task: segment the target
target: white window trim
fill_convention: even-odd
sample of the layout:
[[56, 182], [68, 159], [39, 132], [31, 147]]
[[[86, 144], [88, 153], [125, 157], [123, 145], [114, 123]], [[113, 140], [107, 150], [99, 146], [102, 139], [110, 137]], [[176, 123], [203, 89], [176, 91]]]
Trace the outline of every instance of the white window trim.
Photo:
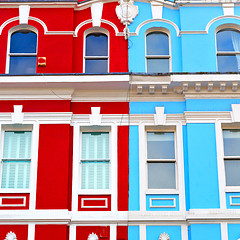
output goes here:
[[[172, 68], [171, 45], [171, 38], [170, 31], [168, 29], [160, 27], [155, 27], [148, 29], [145, 34], [145, 72], [148, 73], [147, 64], [147, 59], [150, 58], [165, 59], [169, 59], [169, 72], [172, 72]], [[153, 32], [157, 32], [164, 33], [168, 35], [169, 45], [169, 55], [147, 55], [147, 35]]]
[[[184, 168], [183, 147], [182, 122], [178, 121], [170, 122], [170, 121], [160, 127], [153, 124], [140, 122], [139, 126], [139, 176], [141, 176], [139, 179], [140, 203], [140, 212], [146, 212], [146, 194], [168, 194], [170, 195], [175, 194], [179, 194], [179, 210], [182, 214], [185, 210], [185, 193], [184, 172]], [[174, 128], [175, 138], [175, 150], [176, 166], [175, 170], [176, 182], [176, 189], [148, 189], [147, 186], [148, 179], [147, 172], [147, 135], [146, 133], [148, 128], [155, 129], [159, 132], [161, 127], [161, 131], [168, 131], [173, 132]]]
[[[105, 29], [100, 27], [92, 27], [94, 28], [87, 29], [84, 33], [83, 56], [83, 73], [85, 73], [85, 63], [86, 59], [90, 58], [86, 56], [86, 39], [87, 35], [95, 33], [101, 33], [106, 35], [108, 39], [108, 54], [106, 57], [104, 56], [105, 59], [106, 58], [108, 62], [107, 67], [107, 72], [109, 72], [110, 56], [110, 36], [109, 32]], [[96, 56], [96, 59], [101, 58], [101, 56]]]
[[37, 43], [36, 50], [36, 54], [34, 54], [32, 55], [37, 57], [38, 47], [38, 31], [35, 27], [28, 25], [17, 25], [19, 26], [15, 26], [9, 30], [8, 34], [7, 47], [6, 65], [5, 72], [7, 74], [9, 74], [10, 62], [10, 46], [11, 38], [12, 34], [18, 31], [23, 30], [28, 30], [33, 32], [36, 33], [37, 37]]
[[94, 132], [92, 125], [77, 122], [73, 124], [73, 165], [72, 188], [72, 211], [78, 211], [78, 195], [111, 195], [111, 211], [117, 211], [117, 124], [113, 123], [109, 124], [101, 124], [100, 127], [105, 128], [109, 128], [109, 154], [110, 158], [109, 173], [109, 189], [81, 189], [81, 177], [80, 173], [81, 165], [80, 167], [81, 151], [81, 127], [89, 127], [89, 132]]
[[[33, 210], [35, 209], [36, 201], [36, 195], [37, 173], [37, 169], [38, 153], [39, 131], [39, 123], [36, 121], [24, 121], [24, 124], [21, 125], [21, 127], [13, 125], [11, 122], [6, 121], [4, 122], [0, 122], [0, 141], [1, 139], [0, 153], [1, 159], [3, 155], [3, 145], [4, 131], [32, 131], [31, 154], [30, 176], [29, 188], [27, 189], [2, 189], [1, 186], [1, 177], [0, 180], [0, 193], [25, 193], [30, 194], [29, 205], [29, 210]], [[0, 170], [1, 173], [3, 171], [1, 170]]]
[[232, 24], [228, 23], [230, 24], [226, 24], [220, 25], [220, 26], [216, 28], [215, 33], [215, 43], [216, 59], [216, 65], [217, 69], [215, 70], [219, 71], [218, 66], [217, 56], [222, 56], [226, 54], [229, 55], [235, 56], [240, 53], [240, 52], [226, 51], [218, 51], [217, 46], [217, 33], [224, 30], [230, 29], [240, 32], [240, 26], [236, 24]]

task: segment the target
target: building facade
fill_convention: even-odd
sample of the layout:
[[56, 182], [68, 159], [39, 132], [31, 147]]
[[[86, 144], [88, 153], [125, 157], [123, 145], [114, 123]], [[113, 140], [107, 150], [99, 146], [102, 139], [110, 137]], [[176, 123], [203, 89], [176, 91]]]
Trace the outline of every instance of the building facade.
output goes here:
[[9, 1], [0, 1], [0, 158], [0, 240], [49, 240], [199, 240], [204, 238], [218, 240], [236, 240], [240, 239], [240, 129], [240, 100], [239, 89], [240, 75], [240, 1], [203, 1], [103, 1]]

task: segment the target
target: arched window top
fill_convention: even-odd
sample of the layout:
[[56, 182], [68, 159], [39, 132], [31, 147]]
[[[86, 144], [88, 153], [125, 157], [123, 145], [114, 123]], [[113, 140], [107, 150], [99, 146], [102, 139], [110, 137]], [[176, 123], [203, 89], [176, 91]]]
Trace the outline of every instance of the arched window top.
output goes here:
[[224, 29], [219, 31], [218, 31], [216, 36], [217, 40], [217, 50], [220, 51], [236, 51], [240, 50], [238, 47], [239, 46], [240, 48], [240, 32], [234, 29]]
[[29, 30], [20, 30], [13, 33], [12, 33], [11, 37], [10, 48], [10, 53], [36, 53], [37, 39], [37, 35], [36, 33]]
[[86, 56], [107, 56], [108, 54], [108, 39], [107, 35], [103, 33], [98, 33], [99, 32], [95, 33], [91, 33], [86, 36]]
[[169, 55], [169, 38], [167, 33], [155, 31], [147, 34], [146, 38], [147, 44], [147, 55]]
[[230, 28], [226, 28], [217, 32], [216, 36], [217, 46], [217, 55], [218, 71], [223, 72], [239, 72], [240, 70], [240, 32], [235, 29]]

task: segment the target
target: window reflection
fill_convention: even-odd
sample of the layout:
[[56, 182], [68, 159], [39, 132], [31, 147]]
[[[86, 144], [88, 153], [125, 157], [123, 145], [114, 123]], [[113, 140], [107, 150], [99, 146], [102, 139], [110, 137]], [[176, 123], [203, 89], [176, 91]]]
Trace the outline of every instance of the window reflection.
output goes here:
[[11, 35], [10, 46], [10, 54], [9, 52], [10, 59], [9, 74], [31, 74], [36, 73], [36, 67], [37, 45], [37, 34], [31, 31], [27, 30], [22, 30], [20, 31], [15, 32]]
[[88, 73], [104, 73], [108, 72], [108, 36], [102, 33], [92, 33], [87, 35], [86, 40], [85, 61], [85, 72]]
[[219, 31], [216, 36], [217, 42], [217, 55], [218, 71], [221, 72], [239, 72], [240, 70], [240, 32], [237, 31], [233, 29], [226, 29]]

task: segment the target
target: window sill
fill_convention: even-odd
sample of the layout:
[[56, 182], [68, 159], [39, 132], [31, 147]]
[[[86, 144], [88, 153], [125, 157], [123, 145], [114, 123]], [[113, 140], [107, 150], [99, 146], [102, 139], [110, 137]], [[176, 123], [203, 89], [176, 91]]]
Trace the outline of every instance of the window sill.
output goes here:
[[230, 186], [225, 188], [225, 192], [240, 192], [240, 186]]
[[78, 195], [110, 195], [111, 193], [111, 192], [108, 188], [107, 190], [101, 189], [93, 189], [89, 190], [85, 189], [84, 190], [80, 190], [78, 191]]
[[0, 193], [30, 193], [30, 189], [0, 189]]
[[179, 194], [179, 191], [176, 189], [148, 189], [147, 191], [146, 189], [146, 194]]

